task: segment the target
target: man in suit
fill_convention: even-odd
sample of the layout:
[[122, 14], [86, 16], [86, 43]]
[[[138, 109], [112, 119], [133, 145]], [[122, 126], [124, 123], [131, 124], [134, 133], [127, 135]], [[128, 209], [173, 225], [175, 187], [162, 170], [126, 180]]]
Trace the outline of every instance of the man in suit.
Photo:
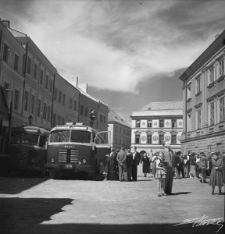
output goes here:
[[127, 181], [127, 163], [126, 158], [127, 160], [125, 149], [124, 151], [124, 146], [123, 148], [122, 146], [120, 151], [117, 155], [117, 159], [119, 171], [119, 179], [121, 183], [123, 180]]
[[132, 154], [130, 149], [127, 149], [127, 171], [128, 181], [131, 181], [132, 173], [133, 158], [133, 154]]
[[132, 177], [133, 181], [137, 181], [137, 166], [139, 165], [140, 159], [140, 154], [141, 153], [137, 152], [137, 148], [135, 147], [133, 147], [133, 158], [132, 173]]

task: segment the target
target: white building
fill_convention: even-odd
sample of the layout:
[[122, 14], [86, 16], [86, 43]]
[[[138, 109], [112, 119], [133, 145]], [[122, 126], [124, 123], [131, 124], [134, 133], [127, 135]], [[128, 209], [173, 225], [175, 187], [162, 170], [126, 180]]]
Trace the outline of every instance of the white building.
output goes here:
[[152, 153], [163, 150], [163, 143], [167, 141], [170, 145], [173, 151], [180, 151], [181, 145], [180, 141], [183, 129], [183, 105], [182, 101], [177, 101], [173, 102], [151, 102], [142, 109], [138, 111], [134, 111], [131, 116], [132, 122], [131, 145], [137, 147], [138, 152], [145, 151], [149, 154], [152, 149]]

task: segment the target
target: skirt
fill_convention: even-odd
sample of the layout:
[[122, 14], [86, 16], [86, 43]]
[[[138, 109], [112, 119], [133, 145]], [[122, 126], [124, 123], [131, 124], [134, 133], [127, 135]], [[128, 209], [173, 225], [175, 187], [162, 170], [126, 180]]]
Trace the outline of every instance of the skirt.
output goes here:
[[214, 186], [212, 187], [219, 186], [223, 186], [223, 174], [222, 170], [216, 170], [213, 166], [210, 176], [209, 185]]
[[156, 169], [156, 178], [160, 179], [161, 178], [166, 178], [166, 171], [161, 169]]

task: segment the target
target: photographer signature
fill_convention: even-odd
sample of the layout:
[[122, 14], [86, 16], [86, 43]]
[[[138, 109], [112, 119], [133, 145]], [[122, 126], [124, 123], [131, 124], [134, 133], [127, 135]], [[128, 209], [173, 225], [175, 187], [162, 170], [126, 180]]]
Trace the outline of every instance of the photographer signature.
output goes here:
[[220, 226], [218, 230], [215, 232], [217, 233], [223, 228], [223, 224], [221, 223], [220, 223], [223, 219], [224, 218], [209, 219], [205, 219], [209, 217], [207, 216], [203, 215], [203, 217], [202, 218], [198, 218], [186, 219], [181, 223], [173, 225], [174, 226], [176, 226], [186, 224], [193, 223], [192, 227], [203, 226], [211, 225], [215, 225]]

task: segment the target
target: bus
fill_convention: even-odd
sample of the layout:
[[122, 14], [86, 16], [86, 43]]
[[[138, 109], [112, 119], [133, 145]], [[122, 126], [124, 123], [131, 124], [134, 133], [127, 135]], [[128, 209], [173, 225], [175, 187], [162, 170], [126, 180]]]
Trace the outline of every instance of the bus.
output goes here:
[[45, 175], [45, 167], [47, 160], [47, 142], [49, 135], [49, 131], [43, 128], [36, 126], [30, 126], [22, 125], [24, 126], [13, 127], [11, 131], [10, 144], [9, 155], [9, 159], [10, 173], [15, 172], [37, 172], [41, 177]]
[[100, 167], [100, 163], [104, 156], [110, 153], [111, 147], [110, 143], [111, 139], [110, 132], [107, 131], [99, 132], [92, 127], [86, 126], [81, 123], [66, 123], [65, 125], [57, 126], [52, 129], [49, 136], [47, 150], [47, 162], [46, 167], [48, 170], [51, 178], [56, 179], [58, 178], [60, 173], [68, 174], [71, 173], [75, 175], [81, 175], [88, 179], [94, 179], [99, 173]]

